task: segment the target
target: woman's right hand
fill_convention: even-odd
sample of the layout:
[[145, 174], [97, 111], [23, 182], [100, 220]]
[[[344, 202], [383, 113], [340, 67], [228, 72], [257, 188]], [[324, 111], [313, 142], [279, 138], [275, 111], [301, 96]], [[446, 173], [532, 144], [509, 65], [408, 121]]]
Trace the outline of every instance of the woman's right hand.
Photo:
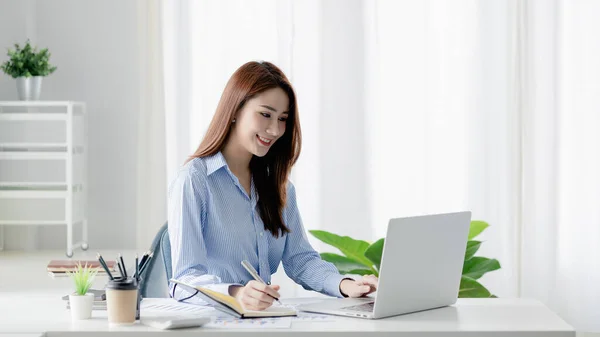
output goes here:
[[275, 298], [280, 298], [278, 291], [281, 287], [277, 285], [267, 285], [252, 279], [244, 287], [233, 287], [230, 290], [230, 294], [238, 300], [242, 305], [244, 309], [256, 311], [264, 310], [272, 305]]

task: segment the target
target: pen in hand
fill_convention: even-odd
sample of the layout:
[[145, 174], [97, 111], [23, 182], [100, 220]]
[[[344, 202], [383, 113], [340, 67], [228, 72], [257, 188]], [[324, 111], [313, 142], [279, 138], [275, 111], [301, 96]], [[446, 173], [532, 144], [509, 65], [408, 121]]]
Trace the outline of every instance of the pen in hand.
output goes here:
[[[247, 260], [243, 260], [241, 263], [244, 268], [248, 271], [255, 280], [266, 285], [268, 285], [260, 276], [257, 272]], [[280, 300], [277, 298], [269, 294], [266, 294], [271, 297], [281, 304]]]

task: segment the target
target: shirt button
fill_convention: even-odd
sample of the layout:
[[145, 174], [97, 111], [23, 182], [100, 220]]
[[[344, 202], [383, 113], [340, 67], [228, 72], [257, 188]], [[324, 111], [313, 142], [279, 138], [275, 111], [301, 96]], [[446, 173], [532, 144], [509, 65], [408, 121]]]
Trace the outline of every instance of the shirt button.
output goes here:
[[263, 236], [263, 232], [260, 232], [259, 236], [260, 234], [261, 238]]

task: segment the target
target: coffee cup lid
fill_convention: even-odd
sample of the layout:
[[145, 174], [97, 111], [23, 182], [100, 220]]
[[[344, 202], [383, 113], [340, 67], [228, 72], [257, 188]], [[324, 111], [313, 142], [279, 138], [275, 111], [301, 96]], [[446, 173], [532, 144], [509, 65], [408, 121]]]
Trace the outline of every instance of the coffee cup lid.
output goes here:
[[120, 290], [130, 290], [137, 289], [138, 285], [135, 279], [130, 277], [128, 278], [116, 278], [112, 280], [109, 280], [109, 281], [106, 286], [107, 289]]

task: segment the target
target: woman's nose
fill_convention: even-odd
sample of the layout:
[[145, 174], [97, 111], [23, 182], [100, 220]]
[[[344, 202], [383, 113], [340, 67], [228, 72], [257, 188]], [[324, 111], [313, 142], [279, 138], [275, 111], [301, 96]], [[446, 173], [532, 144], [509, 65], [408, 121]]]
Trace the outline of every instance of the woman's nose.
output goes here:
[[279, 135], [279, 127], [278, 122], [276, 119], [275, 122], [270, 122], [266, 131], [268, 134], [274, 137], [280, 136]]

